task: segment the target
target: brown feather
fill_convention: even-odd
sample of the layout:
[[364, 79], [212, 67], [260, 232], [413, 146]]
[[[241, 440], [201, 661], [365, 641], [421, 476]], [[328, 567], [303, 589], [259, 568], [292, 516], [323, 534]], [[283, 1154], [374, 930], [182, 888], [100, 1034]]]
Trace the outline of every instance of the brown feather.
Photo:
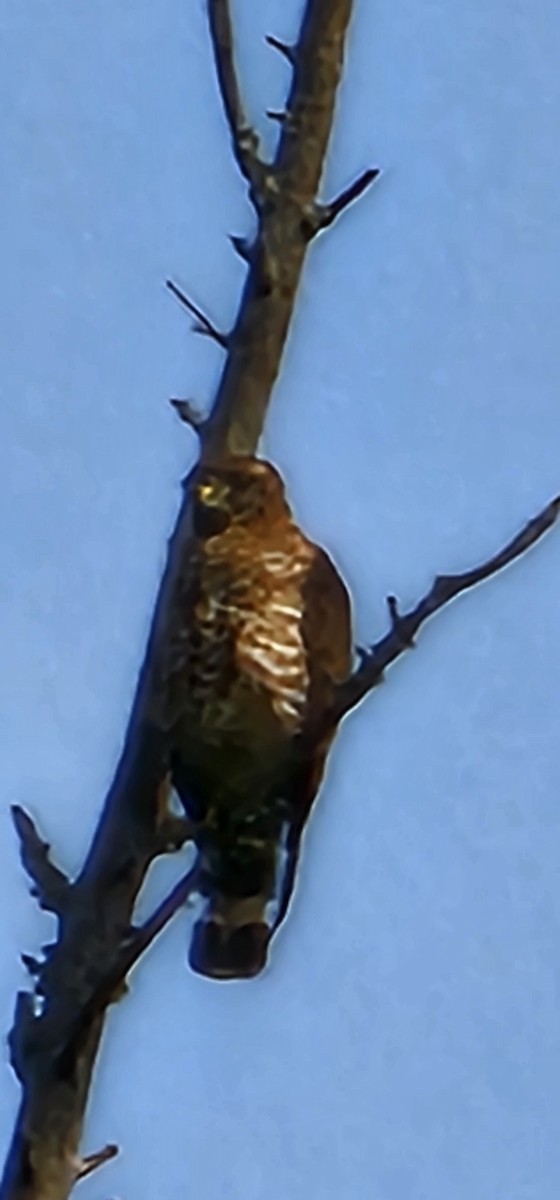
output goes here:
[[253, 975], [264, 966], [269, 935], [265, 917], [268, 903], [274, 897], [278, 847], [283, 829], [302, 830], [321, 779], [332, 731], [313, 742], [312, 732], [331, 703], [334, 689], [351, 668], [351, 604], [344, 584], [326, 552], [305, 537], [292, 518], [281, 478], [273, 466], [256, 459], [240, 458], [199, 473], [193, 487], [195, 541], [177, 588], [154, 682], [152, 716], [173, 734], [173, 781], [189, 816], [200, 823], [199, 847], [203, 866], [203, 891], [208, 901], [206, 916], [196, 926], [190, 958], [195, 970], [221, 978]]

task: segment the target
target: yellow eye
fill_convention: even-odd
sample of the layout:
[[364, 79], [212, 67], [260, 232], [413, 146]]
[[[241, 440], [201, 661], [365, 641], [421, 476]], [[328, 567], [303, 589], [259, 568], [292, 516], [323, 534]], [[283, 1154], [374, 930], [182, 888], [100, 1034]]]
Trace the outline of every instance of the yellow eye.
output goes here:
[[212, 502], [216, 495], [216, 490], [214, 485], [210, 483], [199, 485], [198, 492], [200, 499], [203, 503], [212, 503]]
[[218, 508], [227, 506], [229, 495], [229, 488], [223, 479], [210, 477], [206, 482], [201, 482], [197, 488], [197, 495], [199, 503], [206, 507]]

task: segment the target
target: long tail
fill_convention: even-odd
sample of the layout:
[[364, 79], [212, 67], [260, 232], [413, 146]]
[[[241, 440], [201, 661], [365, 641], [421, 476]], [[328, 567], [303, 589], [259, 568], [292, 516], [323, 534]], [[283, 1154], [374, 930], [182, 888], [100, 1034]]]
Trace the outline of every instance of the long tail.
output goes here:
[[[296, 814], [281, 833], [280, 829], [261, 838], [237, 829], [235, 836], [222, 842], [220, 856], [210, 854], [206, 859], [204, 894], [207, 900], [207, 910], [194, 927], [189, 956], [190, 965], [195, 972], [216, 979], [239, 979], [255, 977], [266, 966], [270, 942], [287, 915], [295, 882], [302, 836], [316, 792], [324, 761], [324, 756], [314, 761], [310, 769], [307, 764], [294, 782], [293, 792], [297, 800]], [[276, 917], [267, 921], [266, 911], [271, 901], [276, 908]]]

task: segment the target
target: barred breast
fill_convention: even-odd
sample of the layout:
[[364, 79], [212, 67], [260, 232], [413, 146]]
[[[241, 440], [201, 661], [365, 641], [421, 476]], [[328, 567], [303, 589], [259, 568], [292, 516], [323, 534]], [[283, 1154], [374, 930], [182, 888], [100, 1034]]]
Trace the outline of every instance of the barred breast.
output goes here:
[[[229, 724], [231, 703], [234, 691], [238, 700], [240, 687], [255, 693], [264, 691], [280, 724], [288, 735], [296, 734], [301, 726], [309, 690], [309, 665], [302, 633], [303, 611], [303, 586], [313, 554], [312, 546], [294, 530], [294, 536], [285, 540], [283, 549], [262, 548], [251, 538], [238, 548], [236, 579], [227, 581], [209, 556], [202, 573], [206, 578], [196, 609], [196, 635], [190, 647], [191, 698], [198, 706], [198, 716], [203, 725], [212, 726], [215, 732]], [[242, 715], [236, 705], [236, 716]]]
[[240, 669], [266, 689], [275, 712], [284, 727], [295, 733], [300, 727], [309, 692], [309, 669], [307, 653], [302, 634], [303, 609], [302, 586], [309, 567], [310, 552], [300, 544], [297, 554], [275, 551], [264, 552], [259, 561], [259, 585], [265, 594], [263, 606], [240, 611], [235, 653]]

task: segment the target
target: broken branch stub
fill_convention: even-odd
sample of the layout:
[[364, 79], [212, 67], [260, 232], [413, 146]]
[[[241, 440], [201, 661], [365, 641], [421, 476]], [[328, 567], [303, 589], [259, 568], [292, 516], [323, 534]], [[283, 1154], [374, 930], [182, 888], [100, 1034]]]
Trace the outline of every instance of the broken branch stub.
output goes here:
[[14, 824], [20, 843], [20, 854], [23, 866], [33, 884], [32, 892], [42, 908], [59, 916], [64, 912], [69, 901], [71, 886], [69, 881], [62, 871], [50, 861], [50, 845], [42, 840], [29, 814], [20, 805], [13, 805], [11, 811]]

